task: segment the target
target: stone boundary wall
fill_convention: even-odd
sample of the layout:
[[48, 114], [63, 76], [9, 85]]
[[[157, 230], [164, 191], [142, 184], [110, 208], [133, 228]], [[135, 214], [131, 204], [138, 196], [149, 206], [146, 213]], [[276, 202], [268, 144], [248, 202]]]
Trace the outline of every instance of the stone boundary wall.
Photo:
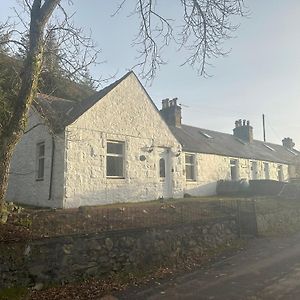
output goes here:
[[206, 256], [214, 250], [224, 246], [229, 246], [238, 236], [237, 224], [234, 218], [221, 218], [200, 222], [166, 227], [116, 231], [97, 234], [82, 235], [47, 238], [25, 242], [0, 243], [0, 289], [17, 286], [32, 286], [38, 283], [57, 284], [81, 280], [91, 277], [97, 278], [120, 272], [127, 272], [178, 263], [194, 255], [201, 256]]
[[284, 208], [286, 209], [281, 209], [277, 211], [268, 213], [257, 213], [256, 219], [257, 221], [258, 235], [274, 235], [284, 233], [291, 233], [297, 231], [299, 231], [300, 227], [300, 208]]

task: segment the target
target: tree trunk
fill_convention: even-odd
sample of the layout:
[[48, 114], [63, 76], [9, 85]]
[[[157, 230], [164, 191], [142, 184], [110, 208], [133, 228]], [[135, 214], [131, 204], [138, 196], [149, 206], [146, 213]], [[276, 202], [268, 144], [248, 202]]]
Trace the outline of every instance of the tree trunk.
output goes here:
[[61, 0], [45, 0], [43, 6], [41, 0], [34, 0], [31, 9], [30, 29], [29, 40], [29, 50], [26, 57], [21, 74], [21, 86], [12, 112], [12, 116], [10, 120], [3, 130], [3, 133], [0, 137], [0, 209], [2, 208], [5, 201], [5, 196], [7, 189], [9, 167], [13, 152], [16, 145], [25, 130], [28, 112], [36, 93], [43, 60], [43, 46], [44, 30], [47, 23], [54, 10]]
[[[1, 137], [0, 142], [0, 199], [4, 199], [6, 193], [8, 181], [8, 177], [9, 165], [12, 155], [13, 151], [13, 146], [11, 146], [6, 137]], [[3, 207], [4, 201], [0, 201], [0, 211], [1, 211]]]

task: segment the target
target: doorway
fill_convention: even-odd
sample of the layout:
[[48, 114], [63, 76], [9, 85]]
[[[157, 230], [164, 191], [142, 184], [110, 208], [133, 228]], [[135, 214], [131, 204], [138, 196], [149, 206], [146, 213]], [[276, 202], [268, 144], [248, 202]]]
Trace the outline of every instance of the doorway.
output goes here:
[[171, 155], [171, 151], [167, 148], [162, 148], [159, 154], [158, 173], [161, 186], [161, 189], [162, 197], [166, 199], [174, 197], [173, 196], [172, 176]]

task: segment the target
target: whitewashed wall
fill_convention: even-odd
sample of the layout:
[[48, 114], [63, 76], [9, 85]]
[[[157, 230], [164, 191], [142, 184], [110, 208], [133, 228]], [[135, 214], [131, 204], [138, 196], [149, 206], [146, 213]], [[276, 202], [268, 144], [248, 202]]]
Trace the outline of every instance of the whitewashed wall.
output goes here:
[[[52, 151], [52, 137], [47, 126], [43, 125], [43, 121], [36, 112], [32, 109], [29, 114], [27, 129], [28, 130], [37, 124], [40, 124], [23, 136], [17, 145], [11, 163], [8, 190], [6, 196], [7, 201], [12, 201], [36, 206], [53, 207], [62, 207], [63, 198], [64, 166], [63, 168], [64, 139], [63, 135], [57, 135], [55, 138], [54, 162], [52, 190], [50, 194], [50, 182]], [[37, 173], [37, 143], [45, 142], [45, 165], [44, 180], [40, 181], [36, 181]]]
[[[159, 177], [159, 161], [161, 152], [168, 151], [170, 156], [172, 173], [171, 178], [172, 192], [171, 197], [182, 197], [183, 170], [180, 156], [176, 157], [180, 145], [174, 137], [136, 78], [132, 73], [114, 89], [66, 129], [66, 143], [65, 198], [64, 207], [75, 207], [83, 205], [90, 205], [128, 201], [140, 201], [156, 199], [164, 195], [163, 185]], [[125, 179], [114, 179], [106, 178], [106, 140], [113, 140], [125, 142]], [[150, 153], [145, 150], [153, 144], [155, 148]], [[145, 161], [140, 160], [141, 155], [146, 157]]]
[[[196, 196], [201, 196], [216, 195], [216, 189], [217, 181], [222, 179], [227, 180], [231, 180], [230, 163], [230, 159], [236, 159], [238, 162], [239, 168], [238, 166], [239, 179], [251, 180], [251, 160], [247, 159], [208, 154], [195, 153], [195, 181], [185, 181], [184, 188], [184, 193]], [[278, 164], [283, 166], [283, 177], [286, 182], [289, 178], [288, 165], [279, 163], [269, 162], [269, 179], [278, 180], [277, 171]], [[253, 160], [257, 162], [257, 179], [265, 179], [264, 167], [263, 163], [266, 161]]]

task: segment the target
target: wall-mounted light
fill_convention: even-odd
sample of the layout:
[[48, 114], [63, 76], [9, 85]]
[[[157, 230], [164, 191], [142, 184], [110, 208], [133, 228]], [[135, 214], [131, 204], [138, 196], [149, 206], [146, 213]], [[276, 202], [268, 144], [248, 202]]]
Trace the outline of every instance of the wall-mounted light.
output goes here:
[[181, 149], [178, 149], [177, 153], [175, 153], [175, 157], [179, 157], [180, 156], [182, 152]]

